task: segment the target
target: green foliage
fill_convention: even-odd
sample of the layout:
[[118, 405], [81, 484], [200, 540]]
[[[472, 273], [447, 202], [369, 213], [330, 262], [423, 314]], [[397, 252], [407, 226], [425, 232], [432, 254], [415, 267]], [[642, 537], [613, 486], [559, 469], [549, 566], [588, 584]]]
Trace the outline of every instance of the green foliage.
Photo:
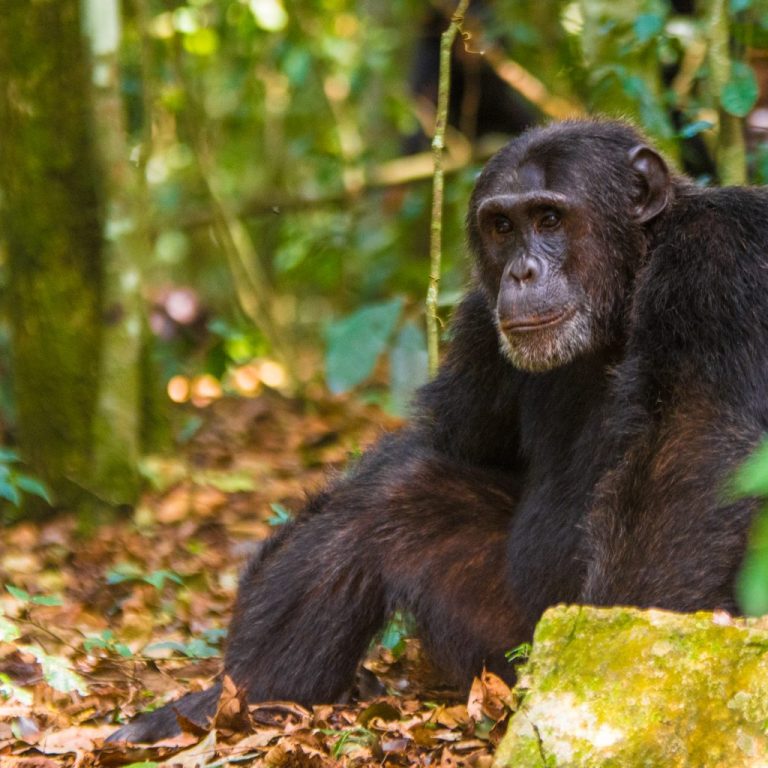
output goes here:
[[[745, 560], [737, 581], [736, 591], [739, 602], [744, 612], [749, 615], [763, 615], [768, 613], [768, 502], [761, 507], [754, 521]], [[764, 440], [756, 450], [742, 465], [734, 475], [731, 488], [733, 495], [737, 498], [749, 497], [768, 498], [768, 440]]]
[[95, 649], [102, 649], [128, 659], [133, 655], [129, 647], [115, 639], [114, 632], [110, 629], [105, 629], [97, 636], [91, 636], [84, 639], [83, 644], [83, 648], [88, 654]]
[[365, 306], [348, 316], [330, 324], [327, 330], [326, 375], [329, 388], [333, 393], [340, 393], [351, 389], [369, 377], [379, 357], [383, 353], [401, 314], [403, 303], [399, 297], [391, 300]]
[[267, 519], [267, 523], [271, 526], [278, 526], [286, 524], [292, 521], [294, 516], [292, 512], [279, 503], [271, 503], [270, 505], [273, 515]]
[[107, 583], [112, 585], [130, 581], [140, 581], [152, 585], [158, 590], [162, 590], [168, 581], [173, 582], [179, 585], [183, 585], [183, 579], [176, 573], [172, 571], [164, 569], [152, 571], [151, 573], [144, 573], [141, 567], [131, 562], [124, 562], [116, 565], [107, 572], [106, 579]]
[[151, 644], [144, 649], [145, 653], [150, 653], [153, 651], [168, 649], [173, 650], [189, 658], [213, 658], [219, 655], [219, 650], [215, 647], [211, 645], [202, 638], [195, 638], [186, 643], [174, 641], [166, 641]]
[[642, 44], [650, 41], [657, 37], [663, 30], [665, 20], [663, 15], [656, 13], [646, 13], [638, 15], [634, 22], [634, 30], [637, 42]]
[[5, 584], [6, 591], [19, 601], [25, 604], [33, 605], [52, 606], [58, 606], [63, 605], [63, 601], [59, 596], [51, 595], [31, 595], [23, 589], [11, 585]]
[[734, 61], [731, 65], [731, 77], [724, 87], [720, 95], [720, 102], [722, 106], [728, 113], [738, 117], [745, 117], [756, 104], [759, 93], [759, 89], [756, 77], [751, 67], [744, 62]]
[[681, 138], [686, 139], [692, 138], [697, 135], [705, 131], [710, 130], [713, 126], [712, 122], [704, 120], [697, 120], [682, 127], [679, 134]]
[[733, 492], [737, 497], [768, 496], [768, 440], [764, 440], [753, 453], [739, 468], [734, 475], [732, 486]]
[[421, 327], [412, 321], [405, 322], [397, 335], [389, 355], [390, 369], [391, 410], [400, 415], [405, 414], [415, 389], [426, 382], [428, 377], [428, 366], [425, 335]]
[[507, 661], [511, 663], [519, 663], [527, 660], [531, 653], [532, 649], [531, 643], [522, 643], [504, 654]]
[[321, 729], [321, 732], [327, 735], [340, 735], [338, 740], [334, 745], [330, 755], [335, 759], [339, 759], [346, 754], [360, 747], [364, 747], [371, 748], [378, 744], [378, 736], [372, 731], [360, 726], [354, 728], [338, 731], [331, 729]]
[[397, 610], [392, 616], [379, 635], [374, 641], [374, 644], [380, 644], [389, 650], [395, 658], [399, 658], [404, 652], [406, 648], [406, 638], [415, 634], [414, 620], [410, 616]]
[[42, 649], [36, 646], [26, 645], [18, 647], [20, 651], [32, 654], [42, 668], [43, 679], [53, 688], [63, 693], [75, 692], [85, 695], [88, 691], [85, 681], [72, 669], [68, 661], [58, 656], [48, 654]]
[[[18, 470], [20, 458], [16, 451], [0, 447], [0, 499], [5, 499], [18, 509], [21, 504], [24, 493], [41, 498], [50, 505], [52, 502], [46, 486], [39, 480]], [[14, 519], [14, 514], [3, 511], [0, 505], [0, 518], [10, 520]]]
[[33, 701], [33, 697], [31, 693], [18, 686], [4, 673], [0, 673], [0, 697], [6, 700], [15, 700], [26, 706], [31, 706]]

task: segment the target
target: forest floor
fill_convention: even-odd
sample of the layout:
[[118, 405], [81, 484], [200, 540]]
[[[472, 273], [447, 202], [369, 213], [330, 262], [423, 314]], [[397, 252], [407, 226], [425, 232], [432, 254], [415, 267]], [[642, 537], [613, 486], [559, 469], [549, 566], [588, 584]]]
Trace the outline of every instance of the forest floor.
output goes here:
[[174, 457], [148, 459], [142, 467], [150, 488], [134, 511], [84, 534], [74, 517], [61, 516], [39, 524], [21, 523], [4, 530], [0, 562], [0, 767], [32, 768], [103, 765], [207, 767], [234, 765], [308, 766], [377, 765], [488, 766], [508, 715], [508, 688], [491, 674], [475, 681], [468, 698], [440, 688], [416, 641], [404, 638], [395, 623], [371, 649], [349, 701], [305, 708], [289, 702], [271, 702], [245, 707], [234, 692], [224, 693], [215, 724], [208, 732], [185, 722], [182, 735], [149, 748], [103, 743], [106, 736], [134, 714], [209, 685], [220, 669], [220, 656], [241, 565], [260, 540], [301, 508], [305, 494], [319, 488], [330, 471], [337, 471], [395, 421], [376, 408], [351, 399], [320, 399], [307, 404], [269, 393], [256, 398], [223, 400], [189, 414], [194, 434]]

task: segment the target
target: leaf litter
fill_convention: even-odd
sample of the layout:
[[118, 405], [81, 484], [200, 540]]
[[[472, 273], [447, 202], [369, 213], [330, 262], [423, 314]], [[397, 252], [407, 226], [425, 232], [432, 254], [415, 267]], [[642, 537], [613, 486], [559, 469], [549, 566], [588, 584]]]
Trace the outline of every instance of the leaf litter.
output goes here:
[[[396, 421], [376, 408], [345, 397], [316, 398], [309, 404], [268, 392], [255, 399], [224, 399], [203, 410], [201, 427], [175, 457], [150, 457], [141, 465], [149, 488], [130, 516], [106, 522], [84, 535], [74, 516], [62, 515], [41, 523], [22, 522], [6, 530], [0, 556], [0, 768], [127, 766], [134, 768], [211, 768], [258, 765], [312, 768], [331, 766], [489, 766], [509, 713], [509, 688], [488, 671], [474, 681], [468, 699], [442, 686], [414, 639], [400, 637], [372, 647], [348, 701], [305, 708], [289, 701], [248, 704], [232, 682], [226, 678], [215, 719], [208, 730], [181, 718], [182, 734], [151, 746], [103, 743], [120, 723], [140, 712], [210, 685], [220, 671], [221, 649], [242, 563], [271, 531], [302, 507], [307, 492], [321, 488], [329, 470], [339, 470]], [[201, 418], [190, 406], [190, 418]]]

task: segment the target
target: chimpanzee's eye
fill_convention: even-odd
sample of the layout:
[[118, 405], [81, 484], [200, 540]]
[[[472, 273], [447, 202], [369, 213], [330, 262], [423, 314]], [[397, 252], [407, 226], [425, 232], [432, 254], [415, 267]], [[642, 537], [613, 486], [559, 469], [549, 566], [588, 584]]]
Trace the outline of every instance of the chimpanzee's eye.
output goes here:
[[542, 214], [538, 221], [538, 229], [555, 229], [561, 224], [561, 217], [557, 211], [549, 209]]
[[494, 231], [498, 234], [507, 234], [511, 232], [513, 228], [511, 221], [506, 217], [502, 215], [498, 215], [494, 217], [493, 224]]

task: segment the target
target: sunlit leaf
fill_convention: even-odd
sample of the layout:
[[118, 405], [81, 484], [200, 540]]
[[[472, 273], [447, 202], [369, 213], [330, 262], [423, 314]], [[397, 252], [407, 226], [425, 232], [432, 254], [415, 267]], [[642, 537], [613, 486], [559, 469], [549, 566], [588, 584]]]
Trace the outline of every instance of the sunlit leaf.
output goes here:
[[183, 37], [183, 43], [185, 50], [194, 55], [201, 56], [209, 56], [215, 53], [219, 46], [219, 40], [215, 30], [208, 28], [201, 28]]
[[255, 490], [255, 481], [253, 475], [247, 471], [221, 471], [208, 470], [201, 472], [192, 474], [192, 481], [199, 485], [206, 485], [211, 486], [225, 493], [249, 492]]
[[15, 700], [26, 706], [31, 706], [33, 702], [33, 697], [31, 693], [13, 683], [6, 673], [0, 673], [0, 698]]
[[16, 639], [20, 636], [20, 631], [15, 623], [0, 615], [0, 642], [9, 643]]
[[351, 389], [363, 381], [371, 374], [379, 356], [384, 350], [400, 316], [402, 308], [402, 300], [397, 298], [392, 300], [367, 306], [346, 317], [331, 324], [327, 330], [326, 375], [329, 388], [333, 393], [340, 393]]
[[44, 680], [54, 689], [64, 693], [75, 691], [81, 694], [87, 693], [87, 687], [84, 680], [73, 670], [64, 658], [48, 654], [38, 647], [26, 645], [21, 647], [22, 650], [33, 655], [41, 666]]
[[6, 583], [5, 588], [13, 597], [22, 602], [27, 603], [31, 601], [32, 597], [29, 593], [22, 589]]

